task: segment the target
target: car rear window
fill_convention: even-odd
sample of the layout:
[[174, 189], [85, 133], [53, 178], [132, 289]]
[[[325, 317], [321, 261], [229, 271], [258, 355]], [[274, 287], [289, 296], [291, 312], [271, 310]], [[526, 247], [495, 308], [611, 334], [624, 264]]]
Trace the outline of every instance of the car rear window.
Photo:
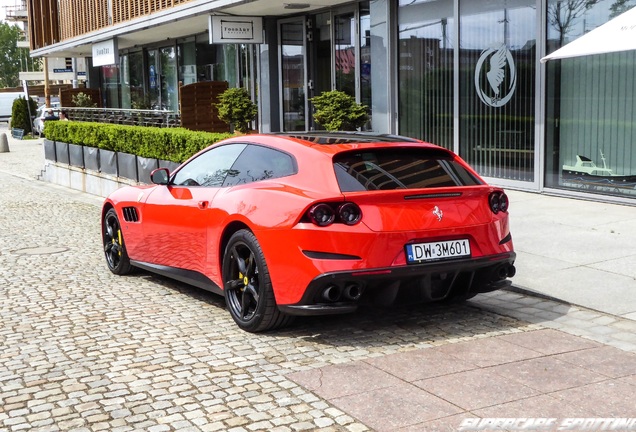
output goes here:
[[442, 150], [429, 149], [391, 148], [389, 149], [375, 149], [342, 153], [335, 156], [334, 165], [337, 179], [342, 192], [381, 190], [409, 189], [478, 185], [483, 183], [460, 164], [453, 160], [452, 156]]

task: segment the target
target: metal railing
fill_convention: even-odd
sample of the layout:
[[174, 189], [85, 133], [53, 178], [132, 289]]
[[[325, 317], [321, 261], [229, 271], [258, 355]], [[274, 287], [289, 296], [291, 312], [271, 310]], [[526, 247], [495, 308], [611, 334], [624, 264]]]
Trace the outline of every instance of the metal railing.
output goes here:
[[63, 107], [59, 110], [65, 111], [69, 119], [73, 121], [95, 122], [104, 123], [141, 126], [168, 127], [179, 127], [181, 123], [180, 120], [180, 115], [178, 111], [151, 110], [127, 109], [103, 108]]

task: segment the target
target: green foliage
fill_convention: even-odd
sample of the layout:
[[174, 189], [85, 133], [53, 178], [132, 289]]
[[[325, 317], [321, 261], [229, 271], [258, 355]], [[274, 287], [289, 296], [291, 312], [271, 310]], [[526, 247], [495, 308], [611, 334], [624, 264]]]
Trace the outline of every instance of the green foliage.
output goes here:
[[197, 152], [222, 139], [228, 138], [232, 134], [225, 134], [193, 131], [182, 128], [163, 128], [119, 125], [99, 123], [65, 121], [45, 122], [45, 133], [48, 139], [63, 142], [134, 154], [143, 157], [161, 159], [180, 163], [186, 160]]
[[246, 134], [251, 128], [250, 123], [256, 116], [258, 112], [257, 104], [253, 103], [247, 91], [243, 88], [229, 88], [219, 95], [219, 103], [214, 104], [218, 110], [218, 115], [221, 120], [229, 124], [232, 124], [235, 130]]
[[41, 61], [29, 58], [28, 48], [17, 48], [17, 41], [22, 39], [22, 31], [16, 26], [0, 21], [0, 59], [0, 87], [15, 87], [20, 85], [19, 77], [19, 73], [22, 69], [22, 62], [26, 62], [29, 66], [29, 70], [41, 70]]
[[356, 103], [355, 98], [342, 91], [332, 90], [323, 93], [310, 99], [316, 109], [313, 115], [315, 120], [329, 131], [351, 131], [363, 126], [368, 120], [368, 107], [364, 105]]
[[92, 108], [97, 107], [97, 103], [94, 103], [91, 97], [88, 95], [82, 92], [72, 96], [72, 102], [75, 107], [83, 107]]
[[12, 106], [12, 113], [10, 127], [15, 128], [23, 129], [26, 135], [27, 134], [32, 132], [32, 124], [29, 115], [29, 108], [28, 104], [30, 104], [31, 114], [35, 115], [37, 108], [37, 103], [32, 99], [27, 99], [23, 97], [20, 97], [15, 99]]

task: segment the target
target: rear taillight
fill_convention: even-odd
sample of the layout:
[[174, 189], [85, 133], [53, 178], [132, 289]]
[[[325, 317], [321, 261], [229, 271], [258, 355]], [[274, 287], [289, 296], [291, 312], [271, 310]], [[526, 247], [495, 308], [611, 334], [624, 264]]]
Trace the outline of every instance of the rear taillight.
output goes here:
[[306, 219], [318, 226], [324, 227], [332, 224], [333, 223], [342, 223], [348, 225], [354, 225], [360, 222], [362, 216], [362, 212], [358, 205], [350, 202], [340, 204], [336, 203], [321, 203], [313, 205], [306, 213]]
[[500, 212], [506, 212], [509, 207], [509, 200], [506, 194], [502, 192], [492, 192], [489, 196], [489, 205], [493, 213], [496, 214]]
[[350, 202], [343, 204], [339, 206], [338, 211], [338, 215], [343, 224], [350, 225], [355, 225], [361, 220], [362, 214], [361, 210], [358, 205]]
[[308, 212], [309, 219], [316, 225], [321, 226], [327, 226], [333, 223], [335, 219], [336, 214], [333, 208], [327, 204], [321, 203], [322, 204], [317, 204], [311, 207]]

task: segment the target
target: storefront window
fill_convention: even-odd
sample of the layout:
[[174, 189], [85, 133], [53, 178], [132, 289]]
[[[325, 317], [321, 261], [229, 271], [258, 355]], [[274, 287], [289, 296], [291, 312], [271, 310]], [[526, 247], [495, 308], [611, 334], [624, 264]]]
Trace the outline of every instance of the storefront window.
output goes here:
[[536, 2], [532, 0], [510, 2], [506, 0], [460, 0], [460, 61], [460, 91], [459, 100], [460, 140], [460, 154], [483, 176], [522, 181], [534, 181], [535, 136], [536, 54]]
[[160, 79], [160, 62], [158, 50], [152, 49], [147, 52], [148, 64], [148, 78], [149, 82], [148, 89], [149, 109], [161, 109], [161, 102], [160, 98], [161, 94], [160, 89], [161, 84]]
[[172, 111], [178, 111], [178, 80], [177, 71], [176, 50], [174, 46], [159, 49], [161, 61], [161, 74], [160, 78], [161, 86], [161, 109]]
[[371, 89], [371, 34], [370, 23], [371, 25], [369, 2], [362, 2], [360, 5], [360, 66], [360, 102], [370, 108], [372, 107]]
[[422, 139], [452, 149], [453, 145], [453, 55], [454, 49], [452, 39], [454, 25], [453, 14], [453, 2], [448, 0], [429, 1], [425, 0], [401, 0], [398, 12], [399, 28], [399, 130], [400, 134]]
[[[546, 138], [546, 173], [545, 186], [620, 196], [636, 197], [636, 85], [634, 81], [636, 74], [636, 51], [629, 51], [549, 61], [547, 65]], [[570, 10], [575, 2], [548, 0], [548, 53], [586, 33], [624, 11], [615, 7], [616, 2], [611, 0], [600, 1], [589, 7], [581, 3], [575, 10]]]
[[145, 96], [144, 83], [144, 76], [143, 53], [142, 51], [138, 51], [127, 54], [128, 60], [129, 75], [130, 107], [128, 108], [137, 109], [149, 109], [150, 107], [149, 99]]
[[355, 30], [356, 28], [355, 15], [352, 11], [347, 13], [334, 15], [334, 30], [335, 38], [334, 42], [335, 56], [335, 85], [336, 89], [355, 97], [356, 70], [357, 66], [356, 62], [355, 43]]
[[196, 45], [194, 41], [190, 42], [185, 42], [178, 45], [179, 80], [182, 86], [198, 82], [197, 81], [196, 52]]
[[101, 68], [102, 76], [102, 94], [104, 105], [105, 107], [118, 108], [120, 107], [119, 90], [119, 65], [108, 65]]
[[130, 82], [129, 75], [130, 77], [129, 56], [127, 55], [120, 55], [120, 66], [119, 71], [120, 75], [119, 79], [121, 84], [120, 88], [121, 90], [121, 108], [129, 109], [131, 106], [131, 99]]
[[304, 23], [301, 19], [289, 22], [281, 23], [280, 27], [281, 41], [280, 51], [281, 59], [282, 97], [283, 131], [294, 131], [306, 129], [305, 114], [305, 64]]

